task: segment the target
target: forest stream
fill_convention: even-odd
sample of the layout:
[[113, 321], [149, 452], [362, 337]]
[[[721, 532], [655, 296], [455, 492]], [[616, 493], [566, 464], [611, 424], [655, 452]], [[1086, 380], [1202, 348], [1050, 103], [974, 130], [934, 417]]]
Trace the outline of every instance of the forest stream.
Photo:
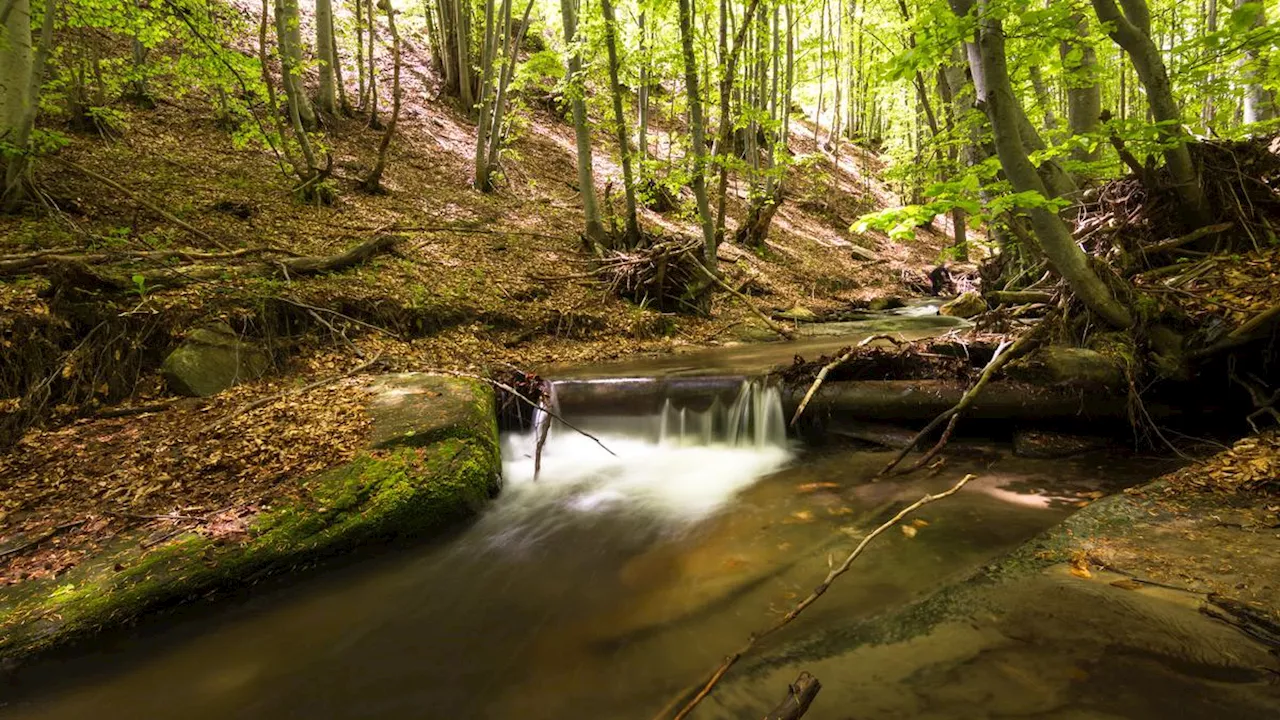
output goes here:
[[[601, 442], [554, 422], [535, 480], [533, 433], [508, 433], [503, 438], [505, 491], [474, 523], [432, 544], [344, 563], [336, 569], [260, 589], [240, 602], [187, 610], [124, 634], [107, 634], [66, 660], [49, 658], [12, 676], [0, 718], [80, 718], [648, 718], [746, 639], [787, 610], [825, 575], [829, 556], [841, 557], [893, 507], [947, 487], [968, 471], [979, 474], [959, 495], [921, 510], [915, 523], [890, 533], [813, 609], [770, 641], [757, 658], [699, 710], [698, 717], [753, 718], [771, 706], [795, 672], [821, 664], [825, 693], [808, 718], [972, 718], [975, 705], [1004, 717], [1102, 718], [1235, 717], [1275, 700], [1273, 691], [1249, 668], [1214, 667], [1210, 656], [1226, 632], [1175, 599], [1138, 598], [1203, 635], [1204, 647], [1163, 648], [1143, 625], [1084, 625], [1069, 639], [1028, 621], [1015, 633], [996, 621], [936, 629], [908, 642], [865, 649], [842, 628], [927, 596], [991, 563], [1101, 494], [1114, 493], [1174, 467], [1168, 460], [1104, 450], [1066, 460], [1017, 459], [1004, 443], [983, 439], [957, 440], [951, 463], [934, 477], [872, 482], [891, 453], [837, 445], [806, 449], [787, 436], [779, 391], [760, 382], [743, 379], [682, 404], [660, 399], [658, 412], [615, 416], [610, 406], [576, 406], [568, 420]], [[1029, 617], [1105, 616], [1102, 600], [1056, 591], [1049, 606], [1031, 590], [1048, 577], [1021, 586], [1008, 600], [1040, 605]], [[1088, 658], [1082, 648], [1110, 646], [1111, 632], [1130, 636], [1121, 673], [1113, 672], [1114, 652]], [[704, 361], [721, 369], [751, 366], [754, 348], [720, 350]], [[669, 360], [625, 365], [631, 376], [671, 377]], [[616, 375], [619, 367], [578, 367], [575, 377]]]

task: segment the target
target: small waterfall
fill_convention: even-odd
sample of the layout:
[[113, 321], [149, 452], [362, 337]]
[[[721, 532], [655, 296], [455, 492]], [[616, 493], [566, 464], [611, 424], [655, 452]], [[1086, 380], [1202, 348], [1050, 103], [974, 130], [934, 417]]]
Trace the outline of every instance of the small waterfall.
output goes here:
[[[554, 381], [525, 431], [508, 433], [503, 438], [504, 476], [507, 485], [565, 505], [577, 512], [599, 512], [623, 506], [673, 519], [694, 520], [718, 509], [743, 488], [789, 462], [792, 452], [787, 440], [780, 389], [762, 380], [733, 377], [632, 378]], [[538, 455], [539, 437], [545, 433], [542, 452]]]
[[780, 390], [759, 380], [745, 380], [742, 384], [735, 398], [727, 405], [717, 396], [708, 408], [700, 411], [676, 406], [668, 397], [660, 413], [658, 440], [660, 444], [685, 446], [723, 444], [732, 447], [778, 447], [786, 445], [786, 432]]

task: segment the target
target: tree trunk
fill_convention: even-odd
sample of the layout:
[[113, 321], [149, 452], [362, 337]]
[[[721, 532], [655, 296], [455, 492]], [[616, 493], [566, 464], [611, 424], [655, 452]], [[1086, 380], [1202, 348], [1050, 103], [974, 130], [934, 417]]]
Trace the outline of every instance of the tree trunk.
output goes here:
[[467, 30], [470, 4], [468, 0], [453, 0], [454, 17], [454, 28], [456, 35], [456, 41], [459, 96], [465, 113], [470, 116], [473, 110], [474, 100], [472, 88], [470, 45], [470, 39]]
[[623, 175], [626, 211], [624, 244], [629, 248], [638, 247], [641, 241], [637, 212], [636, 196], [629, 136], [623, 107], [622, 88], [619, 78], [619, 59], [617, 49], [617, 26], [612, 0], [600, 0], [605, 23], [605, 40], [609, 63], [610, 89], [616, 129], [616, 135], [619, 145]]
[[[1088, 37], [1088, 25], [1083, 15], [1076, 14], [1075, 18], [1075, 35], [1071, 38], [1060, 43], [1060, 55], [1064, 71], [1067, 97], [1068, 123], [1072, 135], [1078, 136], [1096, 133], [1099, 129], [1102, 110], [1102, 93], [1097, 56], [1093, 44]], [[1086, 147], [1077, 146], [1072, 151], [1074, 159], [1092, 163], [1100, 158], [1100, 152], [1096, 147], [1092, 150]]]
[[1031, 81], [1033, 90], [1042, 113], [1044, 127], [1051, 135], [1058, 130], [1058, 120], [1053, 108], [1053, 100], [1051, 94], [1038, 65], [1033, 63], [1029, 67], [1029, 77]]
[[319, 61], [318, 73], [319, 77], [317, 105], [320, 110], [331, 115], [337, 114], [338, 108], [335, 75], [336, 64], [334, 22], [332, 0], [315, 0], [315, 14], [316, 30], [315, 37], [316, 51]]
[[486, 171], [490, 184], [492, 175], [498, 166], [498, 158], [502, 143], [502, 127], [507, 107], [506, 100], [507, 91], [513, 76], [518, 59], [519, 50], [529, 26], [529, 20], [534, 0], [529, 0], [523, 13], [519, 28], [514, 38], [508, 38], [502, 71], [499, 81], [488, 138], [488, 152]]
[[598, 255], [603, 253], [606, 234], [602, 223], [594, 184], [592, 148], [584, 95], [581, 51], [578, 39], [577, 0], [561, 0], [563, 26], [566, 46], [566, 78], [569, 84], [568, 92], [575, 132], [578, 183], [584, 209], [584, 238], [593, 251]]
[[[0, 80], [26, 81], [25, 85], [18, 85], [0, 98], [0, 139], [18, 149], [23, 155], [11, 157], [0, 163], [4, 170], [4, 183], [0, 190], [0, 209], [11, 212], [25, 198], [30, 162], [30, 141], [39, 109], [40, 91], [54, 40], [54, 28], [58, 5], [57, 0], [46, 0], [39, 48], [32, 54], [30, 37], [29, 4], [24, 0], [11, 0], [10, 17], [6, 19], [4, 41], [13, 40], [16, 52], [12, 57], [17, 65], [14, 73], [0, 71]], [[14, 32], [9, 31], [9, 24], [24, 9], [25, 21], [17, 25]], [[10, 58], [4, 44], [0, 42], [0, 58], [7, 62]]]
[[[679, 24], [686, 88], [690, 112], [690, 130], [694, 163], [691, 182], [703, 236], [703, 261], [709, 271], [716, 272], [716, 236], [705, 185], [706, 159], [705, 131], [702, 97], [699, 85], [697, 62], [694, 50], [691, 0], [678, 0], [679, 10]], [[725, 107], [728, 101], [727, 94], [721, 98], [722, 114], [720, 120], [722, 127], [720, 135], [723, 141], [728, 129], [728, 119]], [[726, 86], [732, 82], [733, 59], [730, 55], [724, 82], [721, 86]], [[752, 8], [759, 0], [752, 0]]]
[[357, 69], [358, 88], [357, 109], [363, 110], [367, 101], [367, 88], [365, 74], [365, 22], [363, 8], [363, 0], [355, 0], [354, 4], [357, 45], [356, 63]]
[[1190, 220], [1200, 225], [1208, 224], [1208, 213], [1197, 169], [1193, 163], [1188, 146], [1190, 139], [1183, 127], [1181, 114], [1174, 95], [1160, 51], [1151, 38], [1150, 18], [1146, 0], [1122, 0], [1123, 13], [1114, 0], [1090, 0], [1099, 19], [1108, 29], [1108, 34], [1128, 55], [1145, 89], [1148, 103], [1162, 141], [1169, 146], [1163, 153], [1174, 182], [1176, 191], [1184, 204]]
[[307, 130], [314, 130], [318, 126], [314, 109], [304, 90], [302, 79], [302, 50], [300, 28], [300, 19], [297, 0], [277, 0], [275, 5], [278, 48], [282, 69], [282, 83], [290, 110], [297, 113], [303, 127]]
[[[1259, 79], [1265, 76], [1265, 69], [1259, 66], [1263, 59], [1255, 46], [1246, 49], [1241, 76], [1244, 83], [1243, 122], [1247, 124], [1269, 120], [1275, 117], [1275, 102], [1271, 93], [1263, 87]], [[1254, 27], [1262, 27], [1266, 24], [1265, 5], [1254, 0], [1236, 0], [1236, 9], [1251, 3], [1258, 4]]]
[[8, 14], [3, 27], [4, 33], [0, 40], [0, 142], [9, 147], [0, 156], [0, 165], [4, 170], [0, 195], [5, 211], [15, 208], [25, 197], [25, 179], [29, 159], [25, 153], [29, 143], [24, 130], [28, 113], [36, 104], [29, 91], [33, 83], [34, 56], [30, 22], [30, 6], [28, 0], [7, 0], [13, 4], [8, 7]]
[[[1019, 129], [1019, 107], [1008, 73], [1003, 31], [999, 20], [980, 13], [979, 40], [981, 69], [988, 87], [984, 105], [991, 124], [997, 153], [1002, 167], [1015, 192], [1036, 192], [1047, 199], [1053, 197], [1029, 160]], [[1041, 206], [1027, 210], [1039, 244], [1056, 269], [1067, 281], [1084, 304], [1111, 325], [1121, 328], [1131, 327], [1133, 321], [1127, 309], [1115, 299], [1110, 290], [1089, 265], [1084, 253], [1076, 243], [1064, 221], [1051, 209]], [[953, 0], [953, 6], [964, 4], [964, 0]], [[983, 9], [986, 0], [979, 0], [979, 10]]]
[[499, 35], [508, 32], [510, 28], [510, 0], [503, 0], [499, 21], [503, 23], [501, 32], [495, 23], [494, 0], [485, 0], [485, 19], [483, 49], [481, 67], [481, 93], [479, 103], [479, 119], [477, 125], [477, 137], [474, 155], [473, 186], [482, 192], [488, 192], [491, 188], [487, 165], [488, 135], [490, 129], [490, 120], [493, 109], [490, 99], [493, 89], [493, 79], [494, 73], [493, 58]]
[[638, 17], [639, 43], [639, 86], [637, 100], [638, 138], [637, 156], [639, 164], [639, 175], [646, 176], [645, 163], [648, 158], [648, 146], [647, 125], [649, 120], [650, 70], [650, 54], [648, 42], [648, 30], [646, 24], [646, 12], [642, 9]]
[[362, 181], [361, 186], [366, 192], [375, 193], [383, 192], [381, 179], [386, 167], [390, 144], [394, 135], [401, 109], [402, 93], [400, 80], [401, 74], [401, 40], [395, 22], [396, 11], [392, 7], [391, 0], [379, 0], [379, 6], [386, 13], [389, 33], [392, 39], [393, 82], [392, 89], [392, 112], [381, 140], [376, 165], [369, 175]]

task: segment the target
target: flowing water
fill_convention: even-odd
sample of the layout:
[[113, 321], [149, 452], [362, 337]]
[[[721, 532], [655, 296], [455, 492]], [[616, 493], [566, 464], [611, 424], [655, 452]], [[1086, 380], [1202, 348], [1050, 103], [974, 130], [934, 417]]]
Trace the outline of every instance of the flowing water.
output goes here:
[[[958, 442], [946, 470], [933, 478], [870, 482], [891, 453], [842, 448], [805, 451], [788, 440], [777, 390], [757, 382], [722, 380], [682, 393], [656, 382], [647, 409], [582, 401], [604, 387], [581, 381], [561, 385], [564, 417], [600, 442], [551, 422], [535, 480], [535, 433], [503, 437], [505, 491], [477, 521], [435, 544], [354, 560], [305, 578], [258, 588], [250, 598], [191, 610], [81, 649], [74, 659], [49, 659], [8, 680], [0, 717], [49, 719], [236, 718], [649, 719], [674, 696], [806, 594], [862, 535], [906, 502], [950, 485], [965, 471], [981, 475], [961, 493], [924, 509], [914, 533], [889, 532], [817, 603], [729, 681], [695, 717], [746, 718], [763, 716], [798, 670], [813, 666], [826, 687], [806, 718], [1167, 717], [1169, 703], [1128, 704], [1116, 715], [1092, 703], [1097, 695], [1156, 681], [1109, 671], [1093, 675], [1097, 692], [1061, 692], [1063, 682], [1091, 688], [1053, 643], [1000, 643], [995, 630], [932, 640], [867, 660], [840, 631], [854, 621], [899, 608], [967, 575], [1067, 516], [1088, 492], [1113, 492], [1164, 469], [1148, 459], [1109, 454], [1056, 462], [1016, 459], [988, 444]], [[1258, 678], [1152, 675], [1167, 687], [1216, 703], [1219, 689]], [[952, 662], [934, 676], [912, 668], [912, 660], [937, 656]]]

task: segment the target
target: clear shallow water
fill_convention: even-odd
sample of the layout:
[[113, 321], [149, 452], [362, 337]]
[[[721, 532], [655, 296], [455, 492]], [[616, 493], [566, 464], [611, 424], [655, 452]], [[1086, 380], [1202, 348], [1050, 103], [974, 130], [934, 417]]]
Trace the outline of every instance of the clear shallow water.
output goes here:
[[[898, 608], [998, 557], [1069, 514], [1087, 491], [1112, 491], [1157, 473], [1161, 467], [1142, 459], [1102, 456], [1069, 461], [1021, 461], [981, 448], [953, 457], [947, 470], [933, 478], [870, 483], [890, 453], [842, 450], [802, 453], [775, 430], [774, 413], [755, 390], [745, 412], [728, 397], [710, 410], [681, 411], [668, 407], [653, 416], [584, 416], [572, 420], [599, 437], [617, 456], [576, 433], [555, 430], [548, 437], [539, 478], [533, 479], [533, 436], [504, 437], [506, 491], [476, 522], [439, 543], [356, 562], [256, 594], [249, 600], [203, 608], [141, 628], [133, 637], [106, 638], [73, 660], [46, 662], [8, 681], [0, 718], [495, 718], [649, 718], [674, 695], [805, 595], [825, 575], [829, 557], [840, 557], [901, 503], [950, 485], [966, 471], [981, 474], [962, 494], [926, 508], [916, 536], [890, 532], [829, 592], [763, 652], [804, 645], [859, 618]], [[733, 680], [700, 717], [738, 718], [762, 715], [781, 695], [778, 678], [820, 661], [828, 688], [806, 718], [916, 717], [910, 703], [891, 704], [894, 693], [919, 697], [906, 680], [867, 685], [862, 660], [839, 661], [843, 648], [804, 651]], [[931, 699], [944, 717], [975, 717], [973, 696]], [[856, 713], [870, 691], [884, 713]], [[992, 681], [958, 684], [985, 693]], [[856, 699], [835, 688], [857, 686], [863, 695]]]

